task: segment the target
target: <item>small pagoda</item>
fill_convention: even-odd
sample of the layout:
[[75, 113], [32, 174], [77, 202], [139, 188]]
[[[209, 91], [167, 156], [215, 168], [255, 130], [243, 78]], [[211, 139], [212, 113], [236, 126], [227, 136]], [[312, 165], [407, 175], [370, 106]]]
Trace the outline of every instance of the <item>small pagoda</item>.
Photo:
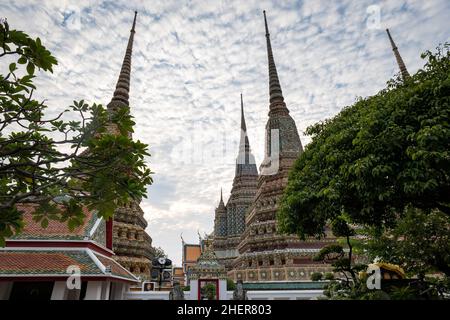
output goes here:
[[214, 284], [215, 288], [216, 300], [227, 300], [227, 280], [226, 282], [227, 274], [226, 269], [224, 265], [220, 263], [216, 255], [210, 246], [206, 246], [195, 265], [191, 267], [189, 276], [190, 288], [191, 288], [190, 295], [191, 300], [203, 300], [202, 289], [209, 284]]

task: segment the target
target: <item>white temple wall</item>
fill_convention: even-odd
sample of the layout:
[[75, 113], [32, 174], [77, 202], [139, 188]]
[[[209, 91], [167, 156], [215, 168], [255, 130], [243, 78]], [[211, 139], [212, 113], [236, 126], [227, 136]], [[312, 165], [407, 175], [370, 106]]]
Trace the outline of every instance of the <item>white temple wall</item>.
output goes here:
[[[264, 291], [247, 291], [248, 300], [315, 300], [323, 296], [323, 290], [266, 290]], [[125, 293], [124, 299], [129, 300], [169, 300], [169, 291], [161, 292], [156, 291], [144, 292], [136, 292], [134, 291]], [[184, 291], [185, 300], [196, 300], [199, 298], [196, 290], [192, 291]], [[233, 300], [233, 291], [226, 291], [226, 290], [219, 295], [225, 298], [220, 300]]]

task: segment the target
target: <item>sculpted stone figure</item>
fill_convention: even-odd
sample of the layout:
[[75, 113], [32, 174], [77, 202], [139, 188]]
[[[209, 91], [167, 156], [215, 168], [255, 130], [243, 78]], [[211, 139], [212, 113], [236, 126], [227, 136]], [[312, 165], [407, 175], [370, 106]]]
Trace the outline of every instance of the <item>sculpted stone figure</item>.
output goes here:
[[181, 288], [179, 282], [174, 282], [173, 284], [173, 288], [170, 293], [169, 296], [169, 300], [184, 300], [184, 293]]
[[233, 293], [233, 300], [248, 300], [247, 298], [247, 294], [246, 290], [243, 289], [243, 281], [238, 279], [236, 287]]

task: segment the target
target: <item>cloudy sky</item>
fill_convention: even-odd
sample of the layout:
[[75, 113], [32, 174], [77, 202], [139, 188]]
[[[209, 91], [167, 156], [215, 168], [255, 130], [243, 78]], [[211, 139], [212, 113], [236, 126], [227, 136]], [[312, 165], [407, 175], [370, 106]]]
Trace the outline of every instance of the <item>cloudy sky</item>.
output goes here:
[[84, 99], [90, 102], [108, 103], [113, 92], [129, 35], [134, 9], [139, 11], [134, 46], [130, 101], [132, 114], [137, 118], [134, 137], [150, 145], [151, 156], [148, 161], [154, 175], [154, 184], [148, 188], [148, 197], [142, 204], [154, 245], [162, 247], [177, 264], [181, 259], [181, 232], [187, 242], [197, 242], [197, 230], [202, 234], [212, 232], [215, 205], [218, 201], [221, 186], [227, 200], [232, 182], [239, 135], [240, 105], [239, 94], [243, 92], [249, 139], [258, 165], [263, 157], [264, 129], [268, 111], [268, 77], [262, 9], [267, 11], [274, 55], [286, 103], [297, 125], [304, 145], [310, 141], [303, 133], [309, 125], [335, 115], [343, 107], [353, 103], [356, 97], [372, 95], [385, 86], [386, 81], [398, 72], [385, 30], [388, 26], [410, 72], [414, 73], [423, 66], [420, 53], [450, 39], [450, 4], [449, 0], [329, 1], [306, 0], [302, 1], [132, 1], [59, 1], [1, 0], [0, 17], [7, 17], [11, 28], [22, 30], [34, 37], [41, 37], [43, 43], [57, 57], [59, 64], [52, 75], [38, 74], [38, 96], [48, 99], [49, 111], [56, 113], [74, 100]]

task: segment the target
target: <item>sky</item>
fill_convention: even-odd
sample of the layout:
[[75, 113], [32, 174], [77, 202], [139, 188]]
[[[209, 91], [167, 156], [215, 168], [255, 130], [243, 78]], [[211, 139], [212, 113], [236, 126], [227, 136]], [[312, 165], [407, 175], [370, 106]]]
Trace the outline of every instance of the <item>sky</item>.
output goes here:
[[410, 73], [414, 73], [425, 64], [419, 54], [426, 50], [433, 50], [438, 44], [450, 40], [450, 0], [330, 1], [307, 0], [301, 1], [168, 1], [122, 1], [1, 0], [0, 17], [6, 17], [12, 29], [22, 30], [33, 37], [38, 37], [59, 61], [53, 74], [38, 72], [36, 97], [47, 100], [49, 114], [57, 113], [76, 100], [107, 104], [112, 96], [124, 54], [135, 9], [138, 13], [133, 53], [130, 105], [136, 123], [134, 137], [149, 145], [150, 157], [146, 159], [153, 173], [154, 183], [148, 187], [148, 197], [141, 202], [148, 225], [147, 231], [153, 239], [153, 245], [162, 247], [176, 264], [181, 264], [181, 234], [187, 243], [198, 243], [198, 234], [212, 233], [215, 208], [218, 204], [221, 187], [226, 202], [232, 183], [240, 133], [240, 92], [243, 96], [249, 140], [258, 165], [262, 161], [264, 149], [264, 131], [268, 110], [268, 75], [264, 23], [262, 10], [266, 10], [275, 60], [286, 104], [296, 123], [304, 146], [311, 140], [304, 133], [308, 126], [335, 115], [344, 107], [353, 103], [357, 97], [371, 96], [384, 87], [387, 81], [399, 72], [385, 30], [389, 28]]

